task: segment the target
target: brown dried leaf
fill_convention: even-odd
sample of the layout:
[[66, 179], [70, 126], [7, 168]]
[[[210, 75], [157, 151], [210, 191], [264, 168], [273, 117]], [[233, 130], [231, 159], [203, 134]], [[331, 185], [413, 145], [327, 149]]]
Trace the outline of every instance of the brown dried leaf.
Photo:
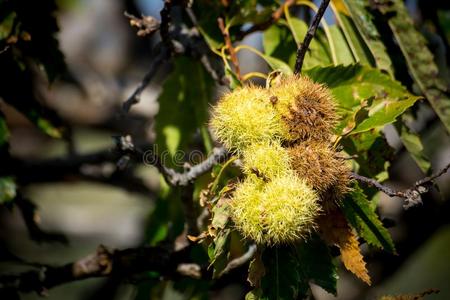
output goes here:
[[362, 280], [369, 285], [371, 285], [371, 280], [367, 270], [366, 265], [360, 252], [359, 245], [356, 234], [349, 228], [346, 238], [347, 239], [343, 244], [339, 246], [341, 251], [341, 259], [346, 268], [353, 273]]
[[187, 235], [187, 237], [190, 241], [194, 242], [198, 242], [199, 243], [203, 241], [203, 240], [209, 236], [209, 232], [207, 231], [205, 231], [201, 233], [197, 236]]
[[345, 267], [363, 281], [369, 285], [371, 284], [371, 280], [361, 253], [359, 247], [358, 238], [351, 228], [348, 224], [343, 214], [338, 210], [336, 209], [321, 217], [319, 221], [319, 224], [322, 236], [327, 243], [336, 245], [340, 249], [341, 255], [341, 259]]

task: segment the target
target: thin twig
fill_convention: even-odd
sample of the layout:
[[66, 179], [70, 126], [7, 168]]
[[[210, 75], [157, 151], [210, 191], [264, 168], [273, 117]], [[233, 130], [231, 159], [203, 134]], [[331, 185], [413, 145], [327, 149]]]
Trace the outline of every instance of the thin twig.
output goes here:
[[313, 38], [323, 16], [330, 1], [331, 0], [323, 0], [307, 32], [303, 41], [300, 45], [297, 51], [297, 55], [296, 62], [294, 70], [294, 74], [299, 74], [301, 71], [303, 63], [306, 53]]
[[162, 43], [157, 46], [158, 52], [152, 61], [149, 70], [131, 96], [123, 103], [122, 107], [124, 112], [127, 114], [132, 106], [140, 102], [140, 98], [142, 93], [155, 75], [161, 65], [169, 56], [173, 49], [173, 45], [169, 36], [169, 29], [171, 4], [171, 0], [166, 0], [160, 13], [161, 17], [161, 22], [147, 22], [145, 18], [139, 19], [125, 12], [125, 16], [129, 17], [131, 26], [136, 26], [140, 28], [138, 35], [143, 35], [151, 33], [159, 28], [162, 41]]
[[416, 187], [431, 183], [433, 180], [441, 176], [447, 172], [450, 168], [450, 163], [449, 163], [442, 169], [436, 173], [422, 179], [416, 182], [415, 185]]
[[164, 0], [164, 4], [163, 8], [160, 12], [161, 19], [160, 28], [160, 34], [164, 45], [169, 49], [169, 53], [173, 53], [173, 46], [171, 38], [169, 34], [169, 28], [171, 21], [171, 16], [172, 0]]
[[[203, 43], [190, 48], [192, 48], [200, 53], [200, 61], [206, 70], [211, 76], [215, 81], [221, 85], [229, 87], [230, 83], [229, 79], [225, 75], [223, 71], [223, 67], [222, 65], [215, 67], [211, 62], [210, 57], [206, 53], [206, 51], [200, 51], [203, 49], [209, 50], [206, 43], [202, 37]], [[191, 7], [185, 6], [185, 10], [189, 18], [194, 26], [198, 31], [200, 27], [197, 19]]]
[[369, 185], [374, 187], [380, 191], [391, 197], [403, 197], [404, 199], [404, 195], [402, 192], [394, 190], [378, 182], [377, 180], [370, 178], [354, 173], [352, 173], [350, 178], [353, 178], [361, 182], [363, 182]]
[[224, 21], [222, 18], [218, 18], [218, 25], [221, 31], [225, 41], [225, 44], [227, 48], [229, 55], [230, 53], [231, 60], [235, 69], [236, 74], [239, 79], [241, 79], [239, 62], [237, 56], [237, 55], [232, 44], [231, 38], [229, 34], [228, 30], [225, 25]]
[[444, 168], [437, 172], [429, 176], [417, 181], [412, 187], [402, 191], [398, 191], [390, 188], [380, 183], [374, 179], [370, 178], [354, 173], [351, 174], [351, 177], [359, 181], [367, 184], [374, 187], [380, 191], [391, 197], [399, 197], [405, 199], [404, 209], [407, 209], [411, 207], [422, 203], [421, 194], [428, 192], [430, 185], [432, 185], [434, 180], [439, 177], [446, 173], [450, 168], [450, 162]]
[[160, 33], [162, 41], [162, 44], [157, 47], [159, 51], [153, 60], [149, 70], [140, 83], [134, 92], [124, 103], [122, 107], [124, 112], [128, 113], [131, 107], [135, 104], [139, 103], [141, 94], [150, 82], [163, 62], [174, 52], [174, 46], [170, 37], [169, 28], [171, 20], [171, 16], [172, 0], [165, 0], [163, 8], [160, 12], [161, 18], [161, 22], [157, 25], [159, 25]]
[[122, 107], [124, 112], [128, 113], [131, 107], [136, 104], [140, 102], [140, 98], [142, 93], [155, 75], [161, 66], [166, 60], [168, 56], [168, 51], [164, 46], [160, 46], [157, 54], [153, 59], [148, 71], [131, 96], [123, 103]]
[[8, 50], [9, 50], [10, 46], [11, 45], [6, 45], [1, 51], [0, 49], [0, 54], [2, 54]]
[[251, 244], [246, 252], [241, 256], [230, 261], [227, 265], [221, 273], [220, 271], [219, 277], [229, 273], [230, 271], [243, 265], [252, 259], [255, 255], [257, 250], [257, 246], [255, 244]]

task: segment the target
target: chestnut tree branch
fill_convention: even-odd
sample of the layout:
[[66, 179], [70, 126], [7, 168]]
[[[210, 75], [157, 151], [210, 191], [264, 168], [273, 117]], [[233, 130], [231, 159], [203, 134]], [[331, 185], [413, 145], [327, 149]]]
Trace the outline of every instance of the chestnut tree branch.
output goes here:
[[178, 251], [161, 247], [144, 247], [110, 251], [105, 246], [100, 245], [95, 252], [74, 262], [61, 266], [42, 266], [36, 270], [32, 270], [17, 274], [0, 275], [0, 289], [14, 289], [21, 292], [37, 292], [38, 294], [45, 295], [47, 290], [59, 285], [89, 278], [99, 277], [116, 276], [126, 278], [143, 272], [150, 271], [158, 272], [161, 276], [168, 277], [173, 277], [177, 275], [186, 275], [186, 272], [178, 272], [178, 268], [181, 263], [190, 263], [189, 254], [190, 247], [186, 247]]
[[374, 187], [380, 191], [391, 197], [399, 197], [405, 199], [404, 209], [407, 209], [411, 207], [422, 203], [421, 194], [428, 192], [429, 188], [433, 183], [434, 180], [439, 177], [446, 173], [450, 168], [450, 162], [444, 168], [437, 172], [429, 176], [417, 181], [412, 187], [402, 191], [395, 190], [384, 185], [380, 183], [374, 179], [370, 178], [354, 173], [351, 174], [351, 178], [355, 179], [360, 182], [366, 183], [370, 186]]
[[140, 102], [140, 98], [142, 93], [148, 85], [155, 75], [159, 69], [167, 60], [169, 52], [163, 45], [159, 45], [157, 54], [154, 56], [148, 71], [131, 96], [123, 103], [122, 108], [125, 113], [128, 113], [131, 107], [136, 104]]
[[129, 161], [151, 165], [157, 168], [166, 179], [168, 183], [174, 186], [186, 186], [191, 183], [199, 176], [209, 171], [213, 166], [226, 160], [230, 155], [224, 147], [214, 148], [211, 155], [200, 163], [193, 166], [186, 167], [182, 172], [165, 166], [157, 154], [150, 150], [146, 151], [141, 149], [153, 149], [151, 144], [144, 144], [135, 146], [130, 137], [116, 137], [117, 146], [115, 150], [105, 150], [89, 154], [85, 154], [81, 155], [77, 154], [61, 158], [27, 161], [11, 158], [3, 165], [0, 171], [0, 176], [12, 176], [16, 177], [19, 184], [27, 184], [31, 182], [39, 182], [58, 181], [65, 177], [81, 176], [90, 180], [114, 184], [120, 184], [120, 180], [125, 186], [129, 177], [132, 187], [138, 187], [140, 191], [146, 192], [138, 178], [129, 175], [125, 176], [120, 176], [120, 170], [110, 175], [112, 176], [88, 174], [82, 167], [100, 165], [104, 163], [116, 163], [118, 169], [123, 169]]
[[213, 149], [212, 154], [200, 163], [193, 166], [186, 167], [183, 172], [179, 172], [172, 168], [165, 166], [158, 155], [151, 150], [147, 151], [144, 151], [135, 146], [129, 137], [121, 137], [120, 145], [119, 146], [123, 153], [132, 155], [133, 157], [143, 159], [145, 163], [150, 164], [157, 168], [165, 178], [167, 182], [173, 186], [187, 186], [193, 182], [198, 177], [209, 171], [213, 166], [226, 160], [229, 156], [228, 151], [222, 147]]

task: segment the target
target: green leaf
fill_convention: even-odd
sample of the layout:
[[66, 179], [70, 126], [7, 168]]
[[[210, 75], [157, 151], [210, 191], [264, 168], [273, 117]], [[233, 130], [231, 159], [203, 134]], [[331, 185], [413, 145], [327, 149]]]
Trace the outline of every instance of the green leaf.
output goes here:
[[[413, 105], [417, 101], [418, 97], [412, 95], [403, 87], [397, 82], [391, 79], [386, 75], [372, 68], [355, 65], [346, 67], [339, 66], [335, 68], [331, 67], [325, 68], [316, 68], [306, 72], [315, 80], [326, 84], [332, 89], [339, 106], [339, 110], [342, 120], [337, 127], [337, 131], [343, 135], [363, 133], [373, 129], [380, 128], [387, 124], [395, 121], [397, 117], [403, 114], [407, 108]], [[429, 170], [429, 162], [423, 153], [419, 138], [408, 131], [406, 127], [400, 131], [400, 136], [405, 146], [418, 164], [425, 173]], [[362, 156], [366, 149], [360, 149], [358, 156]], [[360, 165], [365, 168], [366, 163], [361, 161]], [[372, 164], [372, 158], [366, 164]], [[376, 167], [379, 171], [384, 168]], [[371, 176], [377, 176], [375, 172]]]
[[213, 267], [213, 278], [217, 278], [223, 270], [224, 270], [228, 263], [228, 256], [230, 244], [231, 236], [231, 230], [228, 228], [219, 230], [217, 235], [214, 239], [213, 244], [210, 245], [211, 249], [208, 250], [210, 257], [211, 264]]
[[262, 299], [262, 293], [261, 289], [256, 289], [249, 291], [245, 296], [245, 300], [257, 300]]
[[266, 55], [280, 59], [282, 61], [287, 62], [292, 69], [294, 67], [296, 58], [296, 52], [297, 46], [294, 39], [292, 34], [287, 26], [282, 25], [278, 24], [274, 24], [266, 30], [263, 34], [263, 44], [264, 52]]
[[[221, 164], [216, 166], [217, 173], [213, 169], [213, 174], [214, 180], [210, 189], [211, 193], [215, 194], [216, 193], [218, 189], [225, 187], [229, 181], [237, 177], [238, 176], [240, 171], [233, 167], [232, 163], [239, 157], [236, 156], [232, 156], [225, 162]], [[219, 191], [219, 195], [220, 197], [220, 193]]]
[[181, 201], [181, 193], [180, 188], [175, 188], [168, 186], [161, 174], [160, 179], [160, 184], [161, 186], [159, 194], [155, 202], [155, 206], [150, 216], [148, 224], [146, 224], [146, 229], [145, 238], [147, 243], [153, 246], [168, 238], [174, 239], [182, 233], [184, 229], [184, 216]]
[[355, 61], [360, 63], [363, 65], [374, 66], [374, 60], [371, 54], [364, 41], [359, 33], [353, 20], [347, 8], [341, 0], [333, 0], [331, 4], [332, 9], [334, 10], [337, 21], [345, 36], [348, 44], [352, 52]]
[[358, 233], [358, 235], [366, 240], [368, 244], [383, 249], [392, 253], [396, 253], [395, 247], [392, 239], [387, 229], [384, 228], [378, 216], [372, 208], [363, 191], [356, 183], [353, 189], [344, 200], [341, 205], [341, 207], [348, 221], [351, 225]]
[[[324, 36], [323, 31], [317, 29], [315, 36], [311, 42], [307, 52], [305, 56], [304, 63], [304, 69], [312, 68], [318, 66], [326, 66], [332, 64], [332, 61], [328, 45], [321, 42], [321, 36]], [[297, 45], [298, 45], [302, 42], [307, 31], [309, 26], [303, 21], [296, 18], [291, 17], [287, 14], [286, 18], [290, 29], [293, 35]]]
[[341, 144], [344, 146], [344, 150], [350, 155], [355, 156], [354, 160], [358, 165], [358, 173], [368, 177], [375, 178], [379, 181], [386, 180], [388, 176], [387, 169], [394, 157], [394, 152], [385, 139], [381, 131], [377, 130], [366, 132], [345, 137], [341, 140]]
[[351, 64], [356, 62], [353, 57], [352, 53], [342, 32], [340, 28], [335, 25], [333, 25], [329, 27], [330, 33], [335, 47], [337, 62], [335, 63], [346, 65]]
[[280, 60], [276, 58], [265, 55], [261, 55], [261, 56], [269, 65], [272, 69], [273, 70], [278, 70], [282, 72], [284, 74], [290, 75], [294, 73], [293, 72], [291, 68], [287, 64]]
[[280, 60], [276, 58], [265, 55], [261, 53], [262, 54], [261, 56], [269, 65], [272, 69], [272, 70], [276, 70], [280, 71], [284, 74], [290, 75], [294, 73], [293, 72], [291, 68], [287, 64]]
[[363, 0], [343, 0], [352, 17], [352, 19], [358, 30], [372, 54], [378, 69], [385, 71], [392, 76], [393, 76], [392, 62], [381, 39], [380, 35], [374, 23], [372, 14], [368, 9], [369, 1]]
[[46, 118], [41, 115], [35, 110], [29, 110], [26, 115], [33, 123], [35, 123], [38, 128], [51, 137], [56, 138], [61, 138], [63, 134], [61, 128], [58, 128], [56, 124], [52, 123], [52, 121], [51, 120]]
[[222, 36], [216, 32], [207, 30], [205, 29], [210, 27], [206, 26], [199, 26], [199, 31], [201, 35], [202, 35], [210, 49], [213, 51], [220, 48], [224, 45], [223, 41], [220, 39]]
[[304, 291], [306, 288], [307, 282], [302, 281], [298, 260], [291, 246], [283, 246], [285, 247], [268, 248], [263, 251], [263, 260], [266, 272], [261, 282], [262, 287], [262, 295], [261, 299], [284, 299], [288, 300], [293, 299], [302, 298], [300, 288]]
[[450, 133], [450, 102], [449, 91], [443, 79], [439, 77], [439, 71], [432, 54], [426, 45], [425, 39], [414, 27], [414, 23], [403, 2], [399, 0], [379, 1], [376, 6], [381, 13], [385, 14], [389, 25], [400, 48], [406, 60], [409, 71], [420, 90], [425, 96], [446, 128]]
[[213, 278], [217, 278], [227, 265], [230, 248], [231, 238], [231, 230], [228, 225], [230, 218], [230, 207], [228, 201], [223, 199], [219, 199], [219, 200], [212, 210], [212, 215], [211, 226], [210, 230], [214, 230], [215, 234], [213, 241], [209, 246], [208, 251], [210, 262], [213, 267]]
[[293, 72], [291, 68], [284, 62], [274, 57], [269, 56], [262, 53], [256, 49], [250, 46], [246, 45], [241, 45], [236, 48], [237, 49], [239, 48], [248, 50], [254, 53], [266, 61], [267, 64], [274, 70], [280, 71], [284, 74], [289, 75], [293, 74]]
[[[250, 22], [256, 24], [264, 23], [266, 20], [270, 19], [272, 14], [276, 8], [273, 2], [268, 4], [270, 5], [268, 7], [260, 6], [260, 9], [255, 9], [256, 5], [261, 5], [260, 1], [254, 0], [247, 0], [245, 1], [236, 1], [230, 2], [231, 6], [229, 10], [228, 16], [230, 16], [230, 20], [227, 25], [230, 26], [243, 25]], [[234, 9], [236, 12], [231, 11]]]
[[4, 117], [2, 113], [0, 111], [0, 147], [1, 147], [7, 143], [9, 138], [9, 131]]
[[[428, 157], [424, 152], [424, 148], [421, 140], [418, 134], [411, 131], [404, 122], [399, 121], [395, 124], [400, 136], [402, 142], [405, 147], [413, 159], [422, 171], [426, 174], [430, 173], [431, 168], [431, 164]], [[401, 119], [404, 120], [408, 117], [413, 117], [408, 114], [404, 114]]]
[[225, 66], [225, 74], [228, 79], [229, 79], [230, 85], [230, 89], [233, 90], [238, 87], [242, 87], [242, 83], [239, 79], [236, 73], [231, 70], [229, 66]]
[[8, 202], [12, 200], [16, 197], [16, 193], [17, 187], [13, 178], [11, 177], [0, 177], [0, 204], [3, 204]]
[[[54, 0], [46, 0], [38, 2], [30, 2], [23, 0], [3, 1], [0, 8], [0, 19], [5, 22], [0, 22], [0, 36], [5, 37], [5, 32], [16, 38], [16, 42], [10, 46], [14, 49], [3, 52], [0, 58], [0, 81], [2, 85], [0, 96], [6, 102], [21, 112], [40, 129], [51, 137], [58, 138], [62, 137], [62, 120], [49, 108], [41, 105], [39, 95], [36, 91], [34, 63], [40, 65], [45, 71], [50, 82], [67, 70], [63, 55], [59, 48], [58, 41], [55, 36], [59, 30], [55, 14], [57, 7]], [[16, 24], [15, 31], [11, 32], [12, 24]]]
[[381, 99], [374, 101], [366, 119], [357, 125], [355, 129], [351, 132], [354, 134], [370, 130], [376, 128], [380, 128], [386, 125], [395, 121], [398, 116], [402, 114], [405, 110], [413, 105], [419, 97], [412, 96], [407, 99], [403, 100], [383, 100]]
[[211, 225], [216, 229], [224, 229], [228, 223], [230, 219], [230, 206], [228, 202], [226, 201], [219, 200], [217, 204], [213, 207], [212, 212], [213, 216], [211, 221]]
[[209, 47], [212, 51], [217, 53], [217, 50], [224, 46], [224, 41], [223, 36], [219, 28], [217, 21], [219, 17], [223, 17], [224, 7], [219, 1], [199, 0], [193, 2], [192, 8], [196, 17], [198, 24], [197, 28]]
[[369, 99], [371, 105], [367, 107], [368, 113], [366, 119], [360, 121], [349, 134], [354, 134], [380, 128], [392, 122], [408, 108], [412, 106], [420, 97], [415, 96], [411, 94], [398, 82], [392, 79], [387, 75], [376, 69], [356, 64], [348, 66], [324, 67], [325, 68], [318, 67], [305, 71], [314, 81], [326, 84], [331, 90], [338, 104], [338, 112], [342, 119], [341, 123], [336, 127], [339, 134], [348, 126], [348, 122], [354, 121], [354, 115], [361, 106], [366, 105]]
[[342, 131], [342, 135], [345, 136], [352, 132], [354, 129], [366, 119], [367, 119], [369, 115], [369, 110], [366, 108], [371, 105], [373, 99], [369, 98], [367, 102], [363, 102], [360, 106], [353, 109], [353, 111], [343, 124], [343, 125], [346, 124], [346, 126]]
[[330, 293], [336, 296], [337, 294], [337, 279], [338, 281], [337, 267], [333, 262], [331, 255], [327, 246], [322, 240], [317, 237], [315, 237], [310, 240], [300, 245], [296, 248], [298, 261], [299, 262], [300, 272], [305, 281], [310, 281], [321, 287]]
[[156, 142], [158, 146], [158, 152], [161, 158], [165, 160], [163, 163], [168, 166], [175, 166], [180, 163], [174, 161], [175, 155], [178, 151], [186, 151], [188, 146], [197, 130], [206, 124], [208, 116], [207, 110], [211, 95], [213, 84], [211, 78], [207, 75], [202, 67], [198, 62], [185, 57], [179, 57], [175, 59], [175, 67], [173, 72], [169, 76], [163, 85], [162, 92], [159, 97], [158, 102], [160, 106], [159, 111], [155, 119], [155, 130], [157, 135]]
[[309, 289], [309, 283], [313, 282], [336, 296], [337, 272], [337, 268], [333, 263], [328, 247], [316, 235], [306, 242], [296, 245], [273, 248], [266, 248], [263, 253], [263, 260], [265, 268], [265, 275], [262, 280], [262, 295], [261, 299], [302, 299], [306, 297]]
[[16, 35], [17, 33], [17, 28], [15, 32], [12, 32], [15, 18], [16, 18], [16, 14], [12, 9], [11, 5], [6, 3], [1, 3], [0, 6], [0, 42], [2, 42], [3, 47], [3, 43], [7, 43], [8, 42], [4, 40], [7, 38], [11, 35]]

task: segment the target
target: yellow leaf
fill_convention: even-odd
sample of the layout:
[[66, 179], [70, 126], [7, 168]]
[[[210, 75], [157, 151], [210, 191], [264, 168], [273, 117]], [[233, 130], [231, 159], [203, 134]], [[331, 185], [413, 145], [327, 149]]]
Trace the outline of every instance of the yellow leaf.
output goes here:
[[341, 259], [347, 269], [352, 272], [358, 277], [369, 285], [371, 284], [371, 280], [367, 270], [366, 265], [360, 252], [359, 245], [357, 238], [353, 231], [349, 228], [348, 232], [346, 236], [346, 240], [343, 245], [340, 245], [341, 255]]
[[332, 3], [337, 11], [346, 15], [346, 16], [350, 16], [350, 14], [346, 6], [345, 5], [342, 0], [333, 0]]
[[320, 218], [319, 223], [322, 236], [326, 242], [336, 245], [340, 249], [341, 255], [341, 259], [345, 267], [363, 281], [369, 285], [371, 284], [371, 280], [367, 270], [366, 265], [360, 252], [358, 240], [357, 236], [348, 224], [343, 214], [339, 210], [335, 209]]

